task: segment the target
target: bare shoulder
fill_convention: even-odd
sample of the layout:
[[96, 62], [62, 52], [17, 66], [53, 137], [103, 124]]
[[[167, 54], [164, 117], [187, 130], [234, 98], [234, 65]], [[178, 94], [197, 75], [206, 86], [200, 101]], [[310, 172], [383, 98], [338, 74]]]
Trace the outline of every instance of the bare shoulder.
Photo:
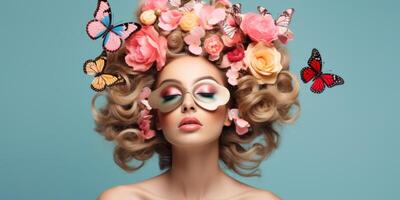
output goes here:
[[261, 200], [259, 199], [268, 200], [281, 200], [281, 198], [272, 192], [267, 190], [263, 190], [254, 188], [253, 189], [248, 191], [249, 192], [244, 193], [242, 197], [239, 199], [254, 200]]
[[98, 200], [143, 200], [145, 199], [139, 190], [134, 187], [125, 185], [119, 185], [121, 186], [116, 186], [108, 189], [102, 192], [97, 199]]
[[259, 189], [246, 184], [241, 183], [242, 190], [245, 190], [245, 192], [243, 192], [232, 199], [239, 200], [281, 200], [281, 198], [272, 192], [267, 190]]

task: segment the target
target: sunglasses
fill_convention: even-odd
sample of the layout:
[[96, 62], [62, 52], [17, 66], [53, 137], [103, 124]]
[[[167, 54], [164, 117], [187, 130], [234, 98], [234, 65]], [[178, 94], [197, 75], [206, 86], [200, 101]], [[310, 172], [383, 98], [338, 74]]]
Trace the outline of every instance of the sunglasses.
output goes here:
[[196, 104], [201, 107], [207, 110], [212, 111], [216, 110], [219, 106], [224, 105], [229, 101], [230, 97], [229, 90], [225, 87], [219, 84], [215, 81], [210, 79], [205, 79], [195, 83], [191, 88], [187, 89], [183, 87], [180, 83], [174, 82], [168, 82], [162, 85], [151, 93], [148, 99], [151, 107], [165, 113], [169, 112], [175, 109], [182, 104], [185, 97], [188, 92]]

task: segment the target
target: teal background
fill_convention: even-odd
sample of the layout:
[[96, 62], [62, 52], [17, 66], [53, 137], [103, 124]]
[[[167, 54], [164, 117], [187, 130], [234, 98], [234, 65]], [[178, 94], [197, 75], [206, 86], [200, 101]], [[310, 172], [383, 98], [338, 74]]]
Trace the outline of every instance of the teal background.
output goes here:
[[[282, 142], [280, 148], [261, 167], [263, 176], [259, 178], [243, 178], [233, 175], [240, 180], [256, 187], [270, 190], [284, 199], [330, 200], [345, 199], [400, 199], [399, 188], [400, 174], [398, 112], [399, 92], [398, 39], [400, 15], [398, 11], [399, 3], [393, 0], [368, 1], [354, 0], [319, 1], [311, 0], [261, 0], [244, 2], [244, 12], [255, 11], [257, 5], [264, 5], [276, 16], [286, 8], [293, 6], [296, 10], [291, 28], [295, 34], [295, 40], [288, 45], [292, 57], [291, 68], [298, 76], [301, 68], [305, 66], [313, 47], [319, 49], [325, 63], [323, 71], [340, 74], [346, 81], [345, 85], [329, 89], [319, 96], [309, 92], [309, 85], [301, 84], [301, 95], [302, 115], [296, 123], [282, 128]], [[82, 65], [85, 60], [100, 54], [101, 41], [91, 41], [85, 32], [85, 25], [91, 18], [96, 5], [96, 0], [68, 1], [40, 0], [36, 1], [14, 0], [2, 2], [0, 15], [2, 20], [1, 41], [0, 103], [1, 107], [0, 124], [0, 199], [9, 200], [39, 199], [46, 200], [95, 199], [101, 191], [113, 186], [137, 182], [159, 174], [157, 159], [152, 159], [137, 173], [129, 174], [119, 169], [112, 159], [113, 144], [106, 141], [95, 132], [90, 109], [91, 96], [95, 93], [88, 87], [92, 78], [83, 74]], [[110, 0], [115, 23], [131, 20], [137, 1], [129, 0]]]

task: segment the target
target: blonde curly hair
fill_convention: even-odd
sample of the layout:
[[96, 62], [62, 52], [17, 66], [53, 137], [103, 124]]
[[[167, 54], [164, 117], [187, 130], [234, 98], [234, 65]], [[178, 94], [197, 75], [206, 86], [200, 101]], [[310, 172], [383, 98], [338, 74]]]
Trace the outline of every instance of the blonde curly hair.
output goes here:
[[[253, 75], [244, 75], [239, 78], [237, 86], [226, 85], [232, 95], [227, 107], [238, 108], [240, 117], [250, 123], [251, 128], [247, 134], [239, 136], [235, 131], [234, 123], [230, 126], [224, 126], [219, 142], [219, 158], [227, 168], [242, 176], [260, 176], [258, 167], [280, 144], [280, 136], [274, 125], [278, 124], [293, 123], [300, 114], [300, 107], [298, 99], [299, 85], [297, 78], [289, 71], [289, 56], [287, 50], [279, 42], [275, 41], [275, 46], [282, 56], [281, 61], [283, 68], [274, 84], [260, 85]], [[144, 87], [149, 87], [153, 90], [157, 77], [157, 72], [153, 67], [145, 73], [135, 72], [125, 62], [126, 49], [123, 47], [115, 53], [107, 53], [107, 65], [105, 71], [107, 73], [120, 74], [126, 83], [108, 88], [103, 92], [96, 94], [92, 99], [92, 110], [96, 126], [95, 130], [107, 140], [115, 142], [114, 161], [123, 169], [128, 172], [136, 171], [144, 165], [145, 161], [151, 158], [154, 153], [158, 153], [160, 170], [170, 168], [172, 159], [171, 144], [165, 139], [161, 130], [156, 130], [156, 136], [149, 140], [143, 140], [139, 135], [138, 119], [140, 111], [144, 108], [138, 96]], [[165, 34], [160, 31], [168, 40], [167, 64], [177, 57], [189, 54], [184, 44], [183, 39], [185, 33], [178, 28], [170, 33]], [[106, 104], [99, 109], [96, 105], [96, 99], [101, 96], [106, 96]], [[129, 165], [132, 160], [140, 161], [140, 165]], [[151, 125], [155, 131], [155, 113]], [[217, 68], [224, 73], [228, 69]], [[219, 62], [212, 63], [217, 67]], [[296, 108], [292, 113], [292, 108]]]

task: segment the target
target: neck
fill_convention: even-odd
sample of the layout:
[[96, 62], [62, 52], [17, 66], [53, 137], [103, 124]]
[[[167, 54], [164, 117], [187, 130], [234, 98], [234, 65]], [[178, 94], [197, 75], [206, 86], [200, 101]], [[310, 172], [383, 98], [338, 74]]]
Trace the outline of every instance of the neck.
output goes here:
[[191, 197], [201, 197], [212, 191], [213, 186], [218, 184], [223, 176], [225, 175], [219, 167], [219, 148], [218, 139], [214, 142], [203, 146], [182, 148], [183, 147], [172, 147], [172, 156], [173, 162], [168, 176], [172, 187], [179, 193], [186, 198]]

